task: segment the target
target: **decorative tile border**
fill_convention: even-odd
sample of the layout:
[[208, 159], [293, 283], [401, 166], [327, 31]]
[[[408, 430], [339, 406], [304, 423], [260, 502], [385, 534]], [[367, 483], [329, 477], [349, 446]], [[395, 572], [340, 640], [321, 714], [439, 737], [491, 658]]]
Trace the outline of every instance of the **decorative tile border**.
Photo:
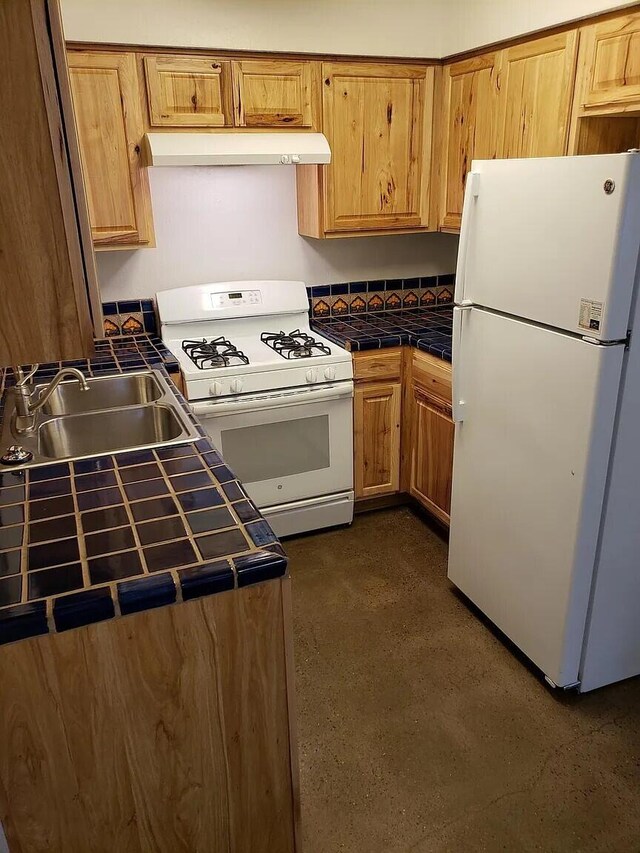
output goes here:
[[141, 300], [128, 300], [102, 303], [104, 335], [106, 338], [124, 336], [132, 336], [149, 334], [156, 335], [158, 328], [154, 299], [145, 299]]
[[364, 281], [307, 287], [307, 291], [313, 318], [320, 319], [386, 311], [393, 311], [423, 307], [427, 308], [453, 304], [455, 274], [403, 279]]

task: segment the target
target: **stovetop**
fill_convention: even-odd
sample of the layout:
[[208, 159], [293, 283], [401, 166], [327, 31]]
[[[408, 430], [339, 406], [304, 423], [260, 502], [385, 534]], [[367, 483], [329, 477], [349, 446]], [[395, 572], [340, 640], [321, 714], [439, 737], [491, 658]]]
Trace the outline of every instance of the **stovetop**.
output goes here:
[[232, 366], [241, 364], [248, 365], [250, 360], [244, 353], [223, 336], [211, 339], [203, 338], [199, 340], [183, 340], [182, 349], [200, 370]]
[[261, 341], [283, 357], [287, 359], [312, 358], [331, 354], [330, 348], [305, 332], [298, 329], [289, 333], [281, 332], [275, 333], [265, 332], [261, 333]]

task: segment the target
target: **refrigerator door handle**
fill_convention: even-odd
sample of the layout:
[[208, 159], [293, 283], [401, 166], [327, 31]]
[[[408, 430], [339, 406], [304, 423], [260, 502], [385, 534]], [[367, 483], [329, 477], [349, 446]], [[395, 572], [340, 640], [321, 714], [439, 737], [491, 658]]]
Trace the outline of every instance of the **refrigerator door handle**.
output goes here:
[[471, 310], [473, 306], [470, 303], [462, 306], [455, 306], [453, 313], [453, 349], [454, 357], [457, 367], [454, 367], [452, 374], [452, 419], [454, 423], [460, 423], [464, 421], [465, 403], [461, 393], [460, 365], [464, 362], [459, 356], [462, 340], [462, 325], [464, 313]]
[[464, 303], [464, 296], [468, 248], [473, 212], [475, 208], [475, 201], [479, 194], [479, 186], [480, 172], [469, 172], [466, 180], [463, 208], [463, 218], [459, 248], [456, 276], [455, 298], [456, 304]]

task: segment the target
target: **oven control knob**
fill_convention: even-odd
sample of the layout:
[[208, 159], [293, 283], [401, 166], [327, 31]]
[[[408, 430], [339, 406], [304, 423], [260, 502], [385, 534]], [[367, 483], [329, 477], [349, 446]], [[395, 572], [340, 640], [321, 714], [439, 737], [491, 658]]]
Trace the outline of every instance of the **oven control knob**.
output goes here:
[[231, 389], [232, 393], [240, 393], [243, 388], [243, 381], [240, 379], [234, 379], [231, 383]]
[[336, 375], [336, 371], [334, 367], [327, 367], [324, 372], [324, 376], [326, 380], [331, 381], [335, 379]]
[[317, 371], [314, 367], [306, 371], [306, 381], [309, 383], [313, 383], [317, 381]]
[[221, 381], [214, 381], [211, 385], [209, 390], [212, 396], [220, 396], [223, 392], [223, 387]]

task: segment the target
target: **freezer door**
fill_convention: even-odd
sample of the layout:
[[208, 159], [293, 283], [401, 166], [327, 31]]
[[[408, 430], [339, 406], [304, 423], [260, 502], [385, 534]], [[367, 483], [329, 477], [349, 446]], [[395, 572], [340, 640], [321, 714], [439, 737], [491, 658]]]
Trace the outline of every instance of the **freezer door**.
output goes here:
[[598, 346], [567, 335], [473, 308], [465, 311], [456, 308], [456, 336], [454, 340], [454, 418], [456, 422], [448, 577], [558, 686], [577, 681], [624, 350], [623, 346]]
[[611, 155], [483, 161], [473, 161], [464, 201], [456, 286], [456, 303], [470, 302], [547, 325], [603, 340], [626, 339], [640, 243], [640, 154], [617, 154]]

